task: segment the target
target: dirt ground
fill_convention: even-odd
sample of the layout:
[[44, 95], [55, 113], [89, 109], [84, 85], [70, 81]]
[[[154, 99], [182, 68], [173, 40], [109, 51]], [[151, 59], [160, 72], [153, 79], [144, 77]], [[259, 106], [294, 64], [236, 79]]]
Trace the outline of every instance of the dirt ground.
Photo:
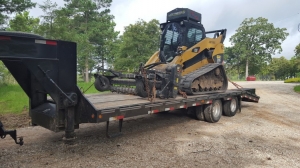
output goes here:
[[189, 118], [183, 111], [176, 111], [164, 114], [150, 115], [126, 119], [123, 125], [123, 136], [111, 139], [105, 138], [105, 124], [82, 124], [76, 132], [78, 137], [74, 144], [68, 145], [61, 140], [63, 133], [54, 133], [41, 127], [18, 128], [18, 135], [23, 136], [26, 143], [22, 146], [15, 145], [10, 137], [0, 141], [0, 167], [181, 167], [296, 167], [300, 167], [300, 94], [292, 92], [294, 84], [285, 84], [281, 82], [237, 82], [244, 87], [253, 87], [257, 89], [257, 94], [261, 97], [259, 103], [242, 103], [242, 112], [233, 117], [222, 117], [218, 123], [209, 123]]
[[6, 129], [10, 129], [21, 128], [28, 127], [28, 126], [30, 122], [31, 121], [29, 116], [28, 111], [24, 111], [20, 114], [1, 114], [0, 116], [0, 120], [5, 126]]

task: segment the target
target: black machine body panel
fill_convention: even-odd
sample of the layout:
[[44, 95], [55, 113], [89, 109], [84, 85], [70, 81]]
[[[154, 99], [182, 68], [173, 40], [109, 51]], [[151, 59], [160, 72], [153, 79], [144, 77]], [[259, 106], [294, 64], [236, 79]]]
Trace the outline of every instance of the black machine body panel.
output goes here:
[[192, 20], [196, 22], [201, 22], [202, 17], [200, 13], [194, 11], [187, 8], [177, 8], [167, 13], [167, 22], [170, 21], [175, 21], [188, 20]]
[[0, 32], [0, 58], [22, 88], [29, 98], [30, 111], [30, 115], [32, 119], [32, 124], [42, 126], [56, 132], [64, 129], [67, 110], [70, 106], [74, 106], [74, 126], [77, 127], [80, 123], [89, 122], [96, 122], [96, 119], [90, 117], [97, 113], [93, 106], [82, 94], [77, 85], [77, 62], [76, 43], [64, 41], [57, 41], [45, 39], [40, 39], [37, 37], [26, 37], [15, 35], [7, 35], [6, 32]]

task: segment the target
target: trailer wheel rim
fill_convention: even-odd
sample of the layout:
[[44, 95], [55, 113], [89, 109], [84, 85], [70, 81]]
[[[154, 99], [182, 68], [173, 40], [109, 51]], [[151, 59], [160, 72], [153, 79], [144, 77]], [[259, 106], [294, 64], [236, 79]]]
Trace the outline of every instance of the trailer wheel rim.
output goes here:
[[212, 112], [214, 117], [215, 118], [219, 117], [221, 110], [221, 106], [219, 102], [216, 102], [213, 107], [213, 108]]
[[236, 99], [232, 99], [231, 102], [230, 106], [231, 112], [234, 112], [236, 110], [237, 104]]

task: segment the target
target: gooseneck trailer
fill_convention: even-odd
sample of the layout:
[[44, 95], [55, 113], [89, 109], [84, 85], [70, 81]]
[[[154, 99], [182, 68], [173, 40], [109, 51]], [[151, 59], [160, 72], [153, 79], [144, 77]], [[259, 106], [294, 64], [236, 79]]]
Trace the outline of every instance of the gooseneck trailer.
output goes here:
[[[127, 95], [111, 93], [84, 95], [77, 85], [77, 66], [76, 43], [72, 42], [57, 40], [49, 40], [37, 35], [14, 32], [0, 32], [0, 58], [29, 98], [29, 113], [32, 125], [38, 125], [55, 132], [65, 131], [64, 139], [71, 140], [75, 138], [74, 130], [79, 128], [80, 123], [93, 123], [106, 122], [107, 126], [106, 133], [109, 138], [120, 134], [124, 117], [125, 118], [141, 115], [150, 114], [181, 109], [185, 109], [189, 114], [193, 114], [197, 119], [209, 122], [218, 122], [222, 114], [229, 116], [234, 116], [237, 111], [241, 109], [241, 101], [254, 102], [258, 102], [260, 97], [256, 95], [254, 88], [246, 88], [232, 89], [222, 93], [217, 93], [189, 96], [185, 98], [179, 96], [171, 99], [156, 99], [152, 102], [147, 99], [132, 95]], [[17, 139], [16, 130], [10, 131], [5, 130], [0, 121], [0, 135], [3, 139], [7, 135], [11, 135], [15, 142], [22, 145], [23, 139]], [[119, 121], [119, 132], [112, 134], [109, 133], [109, 123], [114, 120]]]

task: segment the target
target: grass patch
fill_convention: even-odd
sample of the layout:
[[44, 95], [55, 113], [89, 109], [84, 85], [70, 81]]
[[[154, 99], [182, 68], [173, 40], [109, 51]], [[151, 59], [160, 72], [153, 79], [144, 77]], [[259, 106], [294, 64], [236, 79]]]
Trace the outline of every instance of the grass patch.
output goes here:
[[29, 100], [27, 96], [24, 91], [23, 91], [19, 85], [1, 85], [0, 88], [0, 113], [20, 113], [24, 110], [27, 110], [29, 105]]
[[95, 82], [84, 83], [86, 82], [78, 82], [77, 84], [81, 91], [85, 91], [84, 94], [101, 93], [98, 91], [98, 89], [97, 91], [93, 84]]
[[[29, 106], [29, 99], [25, 93], [19, 85], [0, 85], [0, 114], [13, 113], [17, 114], [21, 114], [23, 110], [28, 110]], [[83, 94], [101, 93], [100, 92], [96, 90], [93, 84], [93, 82], [86, 83], [82, 82], [78, 82], [78, 86], [81, 90], [82, 91], [87, 91]]]
[[300, 82], [300, 78], [291, 78], [283, 81], [285, 82], [283, 83], [295, 83]]
[[300, 93], [300, 85], [298, 85], [294, 87], [294, 91]]

